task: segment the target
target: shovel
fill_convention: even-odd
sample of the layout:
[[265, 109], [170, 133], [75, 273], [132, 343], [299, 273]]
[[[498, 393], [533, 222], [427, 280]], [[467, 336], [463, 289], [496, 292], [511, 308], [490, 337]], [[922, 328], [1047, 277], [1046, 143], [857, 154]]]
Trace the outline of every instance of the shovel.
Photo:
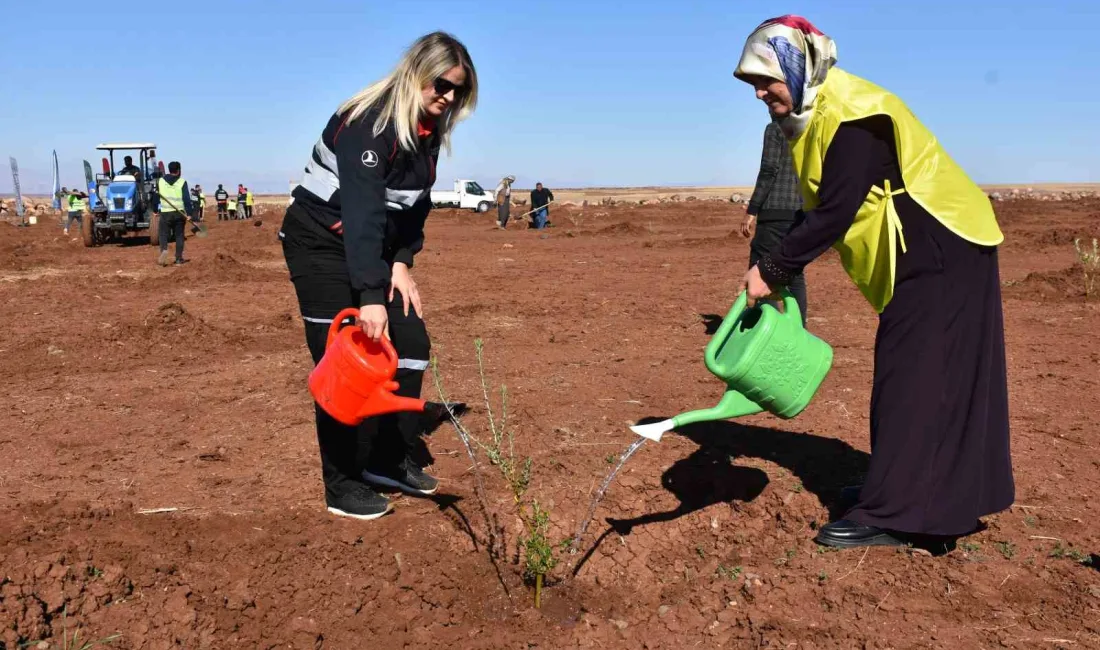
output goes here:
[[203, 223], [195, 221], [189, 217], [187, 217], [187, 221], [192, 224], [192, 226], [195, 231], [194, 233], [196, 237], [203, 238], [208, 237], [208, 227]]
[[517, 216], [513, 218], [518, 220], [546, 207], [555, 202], [552, 198], [548, 203], [544, 205]]
[[186, 221], [192, 224], [192, 226], [195, 230], [195, 237], [204, 238], [208, 236], [208, 229], [204, 224], [195, 221], [170, 200], [162, 196], [160, 199], [185, 216]]

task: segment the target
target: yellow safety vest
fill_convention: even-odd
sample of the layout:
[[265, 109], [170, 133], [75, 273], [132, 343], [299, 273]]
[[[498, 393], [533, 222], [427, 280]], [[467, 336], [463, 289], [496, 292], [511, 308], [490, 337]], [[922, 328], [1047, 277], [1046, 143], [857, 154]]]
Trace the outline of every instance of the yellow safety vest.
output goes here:
[[246, 193], [246, 205], [249, 206], [253, 206], [254, 204], [254, 199], [253, 195], [250, 191]]
[[81, 198], [71, 195], [70, 194], [69, 201], [69, 212], [84, 212], [86, 207], [86, 201]]
[[835, 67], [830, 69], [817, 97], [812, 118], [801, 135], [789, 143], [807, 211], [819, 205], [818, 193], [826, 151], [841, 124], [877, 115], [888, 115], [892, 120], [904, 188], [891, 188], [889, 181], [873, 186], [856, 215], [853, 224], [841, 241], [835, 244], [846, 271], [876, 311], [881, 313], [893, 297], [898, 245], [905, 253], [905, 242], [893, 197], [905, 191], [919, 205], [955, 234], [975, 244], [995, 247], [1004, 240], [988, 197], [949, 156], [932, 133], [925, 128], [898, 97], [870, 82]]
[[182, 177], [177, 179], [174, 184], [168, 183], [162, 176], [158, 181], [157, 185], [161, 203], [160, 208], [160, 212], [185, 212], [185, 206], [183, 194], [183, 188], [186, 182]]
[[198, 199], [200, 207], [205, 207], [206, 199], [206, 195], [202, 192], [201, 191], [198, 195]]
[[229, 199], [228, 202], [228, 210], [233, 211], [237, 210], [237, 200], [235, 199]]

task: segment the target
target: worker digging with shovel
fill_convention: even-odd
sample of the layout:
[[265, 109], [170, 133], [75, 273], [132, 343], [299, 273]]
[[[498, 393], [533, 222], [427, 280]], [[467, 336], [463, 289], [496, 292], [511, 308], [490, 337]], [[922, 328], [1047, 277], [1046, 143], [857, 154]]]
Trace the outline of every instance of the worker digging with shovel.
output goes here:
[[184, 224], [191, 219], [188, 216], [194, 209], [186, 180], [181, 177], [181, 164], [177, 161], [171, 161], [168, 166], [168, 173], [157, 180], [157, 193], [154, 203], [157, 209], [153, 217], [160, 220], [158, 231], [160, 251], [158, 258], [158, 265], [165, 266], [169, 265], [168, 241], [170, 232], [175, 240], [175, 265], [182, 265], [188, 261], [183, 256], [185, 239]]

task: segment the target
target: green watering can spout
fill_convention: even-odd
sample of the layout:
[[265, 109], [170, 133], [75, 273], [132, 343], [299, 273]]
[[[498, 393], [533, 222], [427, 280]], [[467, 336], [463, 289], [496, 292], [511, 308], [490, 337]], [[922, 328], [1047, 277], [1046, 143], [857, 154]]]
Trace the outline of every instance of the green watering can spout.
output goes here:
[[680, 414], [673, 418], [656, 423], [631, 426], [631, 430], [641, 436], [654, 441], [659, 441], [663, 433], [690, 424], [710, 421], [730, 419], [759, 413], [765, 410], [760, 405], [750, 400], [735, 389], [729, 388], [717, 405], [711, 408], [692, 411]]
[[705, 363], [708, 369], [727, 384], [727, 390], [718, 404], [712, 408], [687, 412], [660, 422], [630, 427], [632, 431], [648, 439], [659, 441], [663, 433], [688, 424], [734, 418], [767, 411], [784, 419], [794, 417], [806, 407], [830, 369], [833, 357], [831, 346], [804, 329], [796, 300], [786, 291], [783, 295], [784, 312], [779, 312], [774, 306], [765, 303], [747, 311], [747, 295], [742, 292], [706, 348]]

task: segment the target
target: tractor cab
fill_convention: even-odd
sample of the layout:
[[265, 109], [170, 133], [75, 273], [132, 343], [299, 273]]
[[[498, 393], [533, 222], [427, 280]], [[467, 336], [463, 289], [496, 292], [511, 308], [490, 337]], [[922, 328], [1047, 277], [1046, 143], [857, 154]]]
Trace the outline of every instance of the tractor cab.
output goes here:
[[[164, 175], [163, 163], [156, 160], [156, 146], [151, 143], [108, 143], [98, 145], [97, 150], [108, 153], [102, 159], [102, 171], [95, 174], [91, 232], [85, 238], [85, 243], [90, 246], [122, 238], [148, 229], [150, 237], [154, 239], [156, 227], [153, 208], [157, 180]], [[131, 163], [125, 163], [125, 156], [131, 157]], [[126, 153], [116, 158], [116, 151]]]
[[[113, 226], [120, 225], [128, 229], [149, 227], [146, 215], [151, 209], [156, 180], [164, 173], [156, 159], [154, 143], [120, 143], [116, 144], [100, 144], [97, 149], [108, 153], [102, 160], [102, 172], [96, 175], [97, 190], [104, 191], [100, 196]], [[124, 165], [114, 154], [119, 151], [135, 153], [130, 158], [137, 158], [132, 164]]]

